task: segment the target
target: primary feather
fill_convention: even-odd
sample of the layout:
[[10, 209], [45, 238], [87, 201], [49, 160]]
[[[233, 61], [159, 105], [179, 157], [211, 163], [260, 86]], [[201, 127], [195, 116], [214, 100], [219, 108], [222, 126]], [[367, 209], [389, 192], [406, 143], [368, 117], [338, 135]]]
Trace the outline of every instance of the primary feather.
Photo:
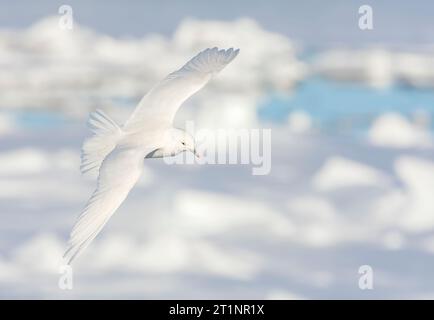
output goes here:
[[211, 78], [215, 74], [220, 71], [238, 55], [239, 49], [218, 50], [218, 48], [213, 48], [204, 50], [191, 59], [180, 69], [170, 74], [152, 89], [144, 96], [123, 128], [126, 131], [142, 130], [146, 128], [146, 124], [150, 122], [156, 122], [165, 125], [171, 125], [177, 111], [184, 101], [203, 87]]
[[65, 254], [68, 265], [81, 252], [84, 250], [100, 231], [108, 220], [122, 203], [139, 178], [142, 172], [142, 153], [131, 149], [125, 150], [113, 150], [104, 160], [99, 171], [99, 175], [97, 183], [97, 187], [75, 224], [70, 235], [69, 247]]

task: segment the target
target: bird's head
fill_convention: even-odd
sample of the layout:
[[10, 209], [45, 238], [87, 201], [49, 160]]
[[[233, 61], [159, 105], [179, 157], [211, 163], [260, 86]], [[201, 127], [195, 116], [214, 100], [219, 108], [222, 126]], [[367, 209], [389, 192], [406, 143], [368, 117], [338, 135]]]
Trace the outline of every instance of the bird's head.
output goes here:
[[175, 148], [177, 149], [177, 153], [181, 152], [188, 151], [192, 152], [196, 157], [199, 157], [196, 148], [195, 140], [193, 136], [184, 130], [179, 129], [175, 129], [173, 133], [173, 136], [175, 144]]

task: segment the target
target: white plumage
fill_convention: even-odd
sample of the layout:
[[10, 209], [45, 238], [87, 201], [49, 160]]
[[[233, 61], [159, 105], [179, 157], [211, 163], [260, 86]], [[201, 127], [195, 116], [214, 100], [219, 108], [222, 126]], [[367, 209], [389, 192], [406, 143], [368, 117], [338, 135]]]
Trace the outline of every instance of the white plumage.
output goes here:
[[144, 96], [131, 116], [124, 126], [124, 130], [146, 130], [146, 126], [152, 121], [157, 121], [162, 124], [171, 125], [178, 109], [185, 100], [198, 91], [211, 79], [212, 75], [220, 71], [238, 55], [239, 50], [227, 49], [229, 50], [220, 50], [214, 48], [204, 50], [189, 61], [180, 69], [170, 74], [152, 89], [148, 94]]
[[70, 235], [69, 246], [64, 256], [69, 264], [85, 249], [101, 230], [105, 224], [125, 199], [139, 178], [142, 172], [143, 158], [169, 156], [185, 151], [195, 152], [194, 138], [182, 130], [173, 128], [173, 120], [177, 111], [185, 100], [203, 87], [212, 77], [216, 73], [220, 71], [236, 57], [240, 50], [220, 50], [214, 48], [204, 50], [190, 60], [180, 69], [170, 74], [144, 96], [131, 116], [121, 128], [103, 112], [99, 110], [90, 114], [89, 125], [94, 135], [86, 140], [83, 145], [81, 169], [83, 173], [95, 171], [99, 172], [96, 189], [75, 224]]

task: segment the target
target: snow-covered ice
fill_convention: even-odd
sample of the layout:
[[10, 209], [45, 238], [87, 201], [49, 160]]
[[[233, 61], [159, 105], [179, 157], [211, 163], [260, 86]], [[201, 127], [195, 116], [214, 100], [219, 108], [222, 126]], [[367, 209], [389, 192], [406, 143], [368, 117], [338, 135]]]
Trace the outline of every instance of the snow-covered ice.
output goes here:
[[[416, 88], [432, 86], [430, 71], [431, 59], [421, 54], [392, 53], [383, 49], [342, 52], [326, 52], [309, 65], [297, 58], [296, 46], [286, 37], [265, 30], [251, 19], [241, 19], [230, 22], [189, 20], [183, 22], [172, 37], [154, 35], [136, 39], [117, 39], [78, 25], [73, 33], [66, 34], [53, 27], [57, 19], [47, 18], [24, 30], [1, 30], [0, 35], [0, 84], [2, 91], [0, 102], [0, 298], [240, 298], [277, 299], [330, 298], [428, 298], [434, 296], [434, 152], [430, 128], [395, 113], [387, 113], [374, 118], [364, 137], [319, 131], [314, 118], [302, 109], [294, 111], [279, 124], [263, 122], [258, 115], [258, 107], [267, 95], [279, 91], [290, 96], [309, 74], [346, 81], [358, 81], [382, 89], [397, 81], [406, 81]], [[84, 123], [88, 110], [101, 107], [121, 124], [145, 91], [159, 79], [200, 49], [211, 46], [234, 46], [234, 41], [244, 54], [224, 73], [184, 106], [177, 120], [194, 119], [196, 125], [205, 128], [272, 128], [272, 165], [270, 175], [252, 176], [249, 165], [169, 165], [159, 160], [146, 160], [144, 174], [136, 187], [96, 240], [74, 264], [74, 290], [59, 290], [59, 266], [71, 226], [94, 187], [93, 179], [80, 176], [79, 168], [81, 142], [86, 134]], [[360, 265], [371, 265], [374, 271], [374, 290], [359, 290], [358, 283]], [[21, 120], [21, 114], [37, 117], [36, 124]], [[37, 118], [46, 113], [57, 116], [55, 121]]]
[[[59, 266], [69, 230], [93, 186], [93, 180], [81, 178], [78, 170], [80, 142], [83, 136], [82, 125], [68, 126], [68, 133], [46, 130], [39, 133], [23, 132], [1, 138], [0, 204], [2, 220], [0, 238], [0, 293], [1, 297], [86, 298], [132, 297], [137, 298], [262, 298], [412, 297], [433, 295], [432, 271], [434, 266], [432, 239], [434, 200], [431, 194], [434, 170], [433, 151], [415, 149], [409, 157], [408, 151], [372, 146], [369, 141], [356, 143], [317, 135], [294, 135], [289, 128], [273, 127], [273, 167], [269, 176], [252, 176], [246, 165], [168, 165], [161, 161], [147, 161], [145, 165], [147, 173], [95, 242], [74, 265], [74, 290], [62, 291], [57, 286]], [[375, 290], [368, 293], [357, 288], [358, 266], [370, 264], [375, 270]], [[56, 142], [46, 138], [56, 133]]]

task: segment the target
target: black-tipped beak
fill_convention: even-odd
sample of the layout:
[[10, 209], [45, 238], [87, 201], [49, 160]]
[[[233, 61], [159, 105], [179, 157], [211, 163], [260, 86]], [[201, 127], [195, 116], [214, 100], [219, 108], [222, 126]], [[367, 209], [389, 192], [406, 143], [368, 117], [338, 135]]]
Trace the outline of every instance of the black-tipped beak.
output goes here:
[[194, 149], [193, 152], [196, 158], [200, 159], [201, 157], [199, 153], [198, 153], [196, 149]]

